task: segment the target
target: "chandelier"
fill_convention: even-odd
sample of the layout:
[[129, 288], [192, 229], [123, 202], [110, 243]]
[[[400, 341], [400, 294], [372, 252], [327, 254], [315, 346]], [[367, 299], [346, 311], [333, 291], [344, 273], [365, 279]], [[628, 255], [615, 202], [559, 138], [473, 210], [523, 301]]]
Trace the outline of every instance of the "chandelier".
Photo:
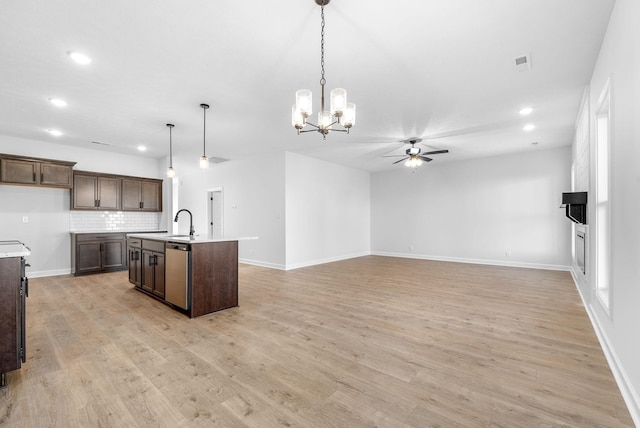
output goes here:
[[[350, 128], [355, 124], [355, 112], [356, 108], [355, 104], [347, 102], [347, 94], [345, 89], [341, 88], [336, 88], [330, 91], [330, 110], [325, 110], [325, 86], [326, 82], [324, 64], [324, 31], [325, 25], [324, 6], [328, 4], [330, 0], [314, 0], [321, 8], [321, 77], [320, 81], [321, 89], [321, 108], [318, 114], [318, 120], [317, 125], [307, 121], [312, 112], [312, 91], [305, 89], [298, 90], [295, 95], [296, 103], [292, 107], [292, 124], [299, 134], [302, 133], [316, 131], [322, 134], [325, 140], [328, 133], [332, 131], [345, 132], [349, 133]], [[332, 127], [339, 124], [343, 129], [337, 129]], [[304, 129], [308, 125], [313, 129]]]

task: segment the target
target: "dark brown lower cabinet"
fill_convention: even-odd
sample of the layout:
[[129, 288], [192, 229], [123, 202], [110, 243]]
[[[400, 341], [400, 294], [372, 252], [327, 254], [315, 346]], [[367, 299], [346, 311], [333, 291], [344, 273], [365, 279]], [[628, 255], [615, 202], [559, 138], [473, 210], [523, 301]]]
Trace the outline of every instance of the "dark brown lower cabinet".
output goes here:
[[142, 258], [141, 239], [128, 239], [128, 251], [129, 281], [137, 287], [142, 287]]
[[124, 270], [127, 268], [127, 261], [125, 247], [125, 237], [123, 233], [112, 233], [94, 234], [91, 233], [87, 234], [76, 234], [72, 235], [72, 262], [74, 275], [79, 275]]
[[20, 368], [22, 363], [26, 362], [26, 299], [28, 292], [28, 280], [25, 274], [25, 262], [23, 257], [12, 257], [8, 258], [0, 258], [0, 387], [6, 386], [6, 373]]
[[142, 249], [142, 256], [143, 263], [142, 272], [142, 288], [147, 291], [159, 297], [164, 298], [165, 292], [165, 256], [164, 252], [159, 252]]

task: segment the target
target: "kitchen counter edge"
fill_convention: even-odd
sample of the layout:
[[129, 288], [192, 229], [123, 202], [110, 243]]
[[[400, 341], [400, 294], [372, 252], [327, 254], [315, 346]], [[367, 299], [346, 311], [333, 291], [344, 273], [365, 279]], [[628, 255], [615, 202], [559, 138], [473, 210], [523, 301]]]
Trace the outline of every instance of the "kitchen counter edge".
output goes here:
[[208, 243], [223, 242], [247, 240], [255, 240], [259, 238], [254, 236], [246, 237], [234, 237], [212, 238], [205, 235], [203, 236], [197, 235], [192, 238], [188, 236], [178, 236], [165, 233], [129, 233], [125, 236], [128, 238], [133, 238], [154, 240], [168, 242], [187, 243], [191, 244]]

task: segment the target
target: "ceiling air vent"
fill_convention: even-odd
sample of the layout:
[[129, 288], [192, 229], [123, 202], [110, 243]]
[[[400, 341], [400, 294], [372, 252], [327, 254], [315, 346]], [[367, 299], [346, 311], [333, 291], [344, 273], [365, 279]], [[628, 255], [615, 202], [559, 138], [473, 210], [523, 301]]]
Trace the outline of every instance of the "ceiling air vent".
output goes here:
[[229, 159], [221, 158], [211, 156], [208, 158], [210, 163], [216, 164], [221, 163], [228, 161], [229, 161]]
[[101, 145], [109, 146], [110, 145], [109, 143], [105, 143], [96, 141], [91, 141], [92, 144]]
[[519, 56], [515, 58], [514, 62], [516, 71], [521, 72], [530, 70], [531, 66], [531, 59], [530, 54], [526, 54], [526, 55]]

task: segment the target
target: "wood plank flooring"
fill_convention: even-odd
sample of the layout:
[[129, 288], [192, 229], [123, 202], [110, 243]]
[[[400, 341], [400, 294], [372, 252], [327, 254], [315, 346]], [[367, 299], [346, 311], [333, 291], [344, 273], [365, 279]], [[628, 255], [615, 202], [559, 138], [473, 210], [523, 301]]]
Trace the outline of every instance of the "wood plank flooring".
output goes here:
[[240, 306], [192, 320], [133, 289], [124, 272], [78, 277], [65, 276], [31, 279], [27, 305], [27, 361], [21, 370], [8, 373], [9, 387], [0, 391], [0, 427], [505, 427], [629, 427], [633, 425], [569, 273], [370, 256], [285, 272], [240, 264]]

